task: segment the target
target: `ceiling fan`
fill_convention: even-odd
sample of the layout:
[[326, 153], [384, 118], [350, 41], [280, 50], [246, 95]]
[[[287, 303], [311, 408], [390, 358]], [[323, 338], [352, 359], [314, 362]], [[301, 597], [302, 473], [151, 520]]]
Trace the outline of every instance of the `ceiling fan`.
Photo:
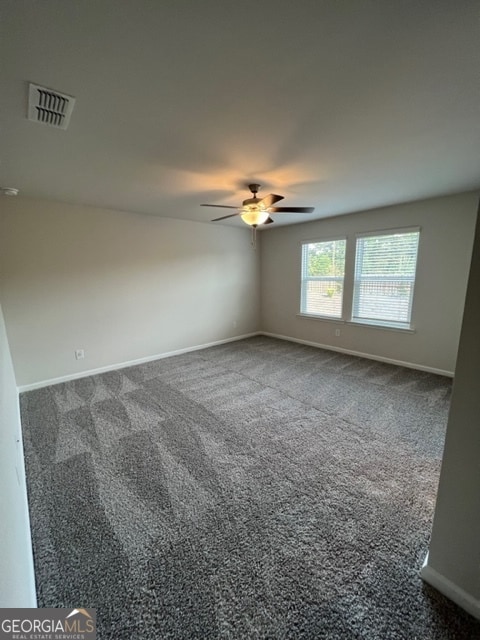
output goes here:
[[242, 220], [247, 224], [255, 228], [259, 225], [269, 224], [274, 222], [270, 214], [279, 213], [312, 213], [315, 207], [275, 207], [274, 205], [285, 197], [274, 194], [269, 194], [262, 198], [258, 198], [257, 195], [261, 185], [257, 184], [249, 184], [248, 188], [254, 196], [243, 200], [241, 207], [226, 205], [201, 204], [201, 206], [232, 209], [237, 209], [236, 213], [231, 214], [214, 219], [212, 221], [218, 221], [237, 216], [241, 216]]

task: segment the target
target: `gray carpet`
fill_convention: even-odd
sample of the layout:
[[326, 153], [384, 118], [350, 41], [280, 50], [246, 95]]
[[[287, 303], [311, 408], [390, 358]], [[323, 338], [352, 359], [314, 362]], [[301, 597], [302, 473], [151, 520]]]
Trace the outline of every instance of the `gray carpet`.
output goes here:
[[479, 639], [480, 624], [420, 581], [418, 574], [427, 551], [452, 382], [447, 378], [263, 337], [258, 337], [22, 394], [21, 403], [39, 607], [96, 607], [100, 639], [244, 639]]

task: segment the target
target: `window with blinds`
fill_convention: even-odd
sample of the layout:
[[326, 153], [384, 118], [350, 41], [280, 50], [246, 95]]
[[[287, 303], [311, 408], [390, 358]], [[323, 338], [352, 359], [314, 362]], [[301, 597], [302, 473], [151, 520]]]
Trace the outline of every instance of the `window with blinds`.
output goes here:
[[301, 293], [301, 313], [311, 315], [335, 318], [342, 318], [346, 239], [326, 241], [302, 244], [302, 270]]
[[409, 230], [357, 237], [356, 248], [352, 320], [365, 323], [403, 328], [410, 328], [419, 238], [419, 229]]

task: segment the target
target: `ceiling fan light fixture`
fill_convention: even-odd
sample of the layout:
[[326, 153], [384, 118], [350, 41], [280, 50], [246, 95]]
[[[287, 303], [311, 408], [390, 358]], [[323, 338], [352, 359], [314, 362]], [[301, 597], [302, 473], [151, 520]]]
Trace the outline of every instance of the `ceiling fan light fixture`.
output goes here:
[[236, 213], [233, 213], [213, 219], [212, 222], [216, 222], [235, 217], [240, 216], [245, 224], [249, 225], [255, 229], [258, 225], [268, 224], [274, 222], [271, 216], [272, 213], [313, 213], [314, 207], [280, 207], [274, 206], [278, 202], [283, 200], [283, 196], [276, 194], [269, 194], [262, 198], [256, 197], [261, 185], [254, 183], [247, 185], [254, 197], [245, 199], [240, 208], [230, 205], [204, 204], [200, 206], [205, 206], [218, 208], [237, 209]]
[[269, 216], [268, 210], [264, 209], [254, 209], [241, 213], [241, 217], [244, 222], [248, 225], [252, 226], [256, 226], [265, 223]]

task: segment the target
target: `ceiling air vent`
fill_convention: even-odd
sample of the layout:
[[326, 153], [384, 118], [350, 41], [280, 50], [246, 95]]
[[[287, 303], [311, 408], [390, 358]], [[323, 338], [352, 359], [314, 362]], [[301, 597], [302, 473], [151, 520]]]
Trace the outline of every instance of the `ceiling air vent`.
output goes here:
[[75, 98], [35, 84], [29, 83], [28, 119], [32, 121], [43, 123], [56, 128], [67, 129], [75, 102]]

